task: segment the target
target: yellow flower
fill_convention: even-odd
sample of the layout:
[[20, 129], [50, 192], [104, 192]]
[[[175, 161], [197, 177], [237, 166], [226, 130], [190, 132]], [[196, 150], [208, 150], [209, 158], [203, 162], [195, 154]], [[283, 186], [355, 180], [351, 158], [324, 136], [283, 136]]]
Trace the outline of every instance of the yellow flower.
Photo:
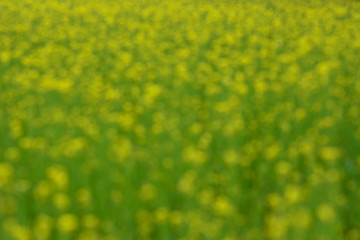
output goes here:
[[293, 216], [295, 217], [291, 218], [293, 226], [300, 229], [305, 229], [309, 227], [312, 220], [311, 216], [308, 209], [302, 208], [298, 210], [297, 210]]
[[276, 173], [282, 175], [287, 175], [291, 170], [291, 166], [288, 162], [284, 161], [279, 161], [276, 166]]
[[286, 200], [290, 203], [295, 203], [299, 201], [301, 199], [302, 195], [301, 189], [298, 186], [294, 185], [287, 185], [285, 189], [285, 196]]
[[31, 235], [30, 231], [27, 226], [17, 225], [16, 225], [13, 230], [11, 234], [15, 240], [29, 240], [31, 239]]
[[33, 191], [33, 192], [35, 199], [40, 200], [44, 200], [49, 197], [50, 194], [54, 191], [53, 186], [50, 181], [44, 180], [38, 183]]
[[53, 221], [52, 217], [49, 216], [44, 214], [40, 214], [42, 215], [37, 216], [33, 230], [35, 238], [41, 240], [45, 240], [49, 239], [53, 226]]
[[239, 157], [236, 151], [232, 150], [229, 150], [224, 153], [224, 161], [226, 164], [231, 166], [234, 165], [238, 162], [239, 158]]
[[352, 228], [354, 229], [349, 229], [351, 230], [347, 231], [346, 235], [347, 239], [352, 240], [358, 240], [360, 237], [360, 231], [358, 229]]
[[113, 160], [116, 162], [121, 163], [123, 162], [132, 154], [133, 146], [131, 141], [125, 138], [120, 138], [115, 140], [112, 146], [113, 152], [115, 153], [115, 157]]
[[271, 160], [275, 159], [279, 154], [281, 150], [281, 146], [278, 144], [273, 144], [271, 145], [265, 149], [265, 150], [264, 154], [266, 159]]
[[168, 218], [169, 214], [169, 210], [168, 209], [164, 207], [161, 207], [157, 209], [154, 213], [155, 220], [160, 223], [161, 223], [165, 222]]
[[212, 202], [214, 198], [214, 192], [210, 189], [204, 189], [206, 190], [202, 190], [199, 194], [199, 201], [201, 205], [206, 206], [210, 205]]
[[169, 215], [169, 221], [174, 225], [180, 225], [183, 220], [183, 214], [179, 211], [172, 211]]
[[100, 221], [96, 215], [92, 214], [88, 214], [84, 216], [82, 220], [82, 223], [85, 228], [94, 229], [98, 227], [100, 223]]
[[105, 238], [100, 238], [99, 234], [95, 231], [90, 230], [86, 230], [81, 232], [80, 232], [78, 237], [77, 240], [96, 240], [103, 239]]
[[72, 214], [62, 214], [58, 219], [57, 223], [57, 227], [60, 232], [66, 233], [70, 233], [74, 231], [78, 228], [78, 220], [76, 216]]
[[207, 161], [207, 156], [205, 152], [198, 149], [194, 147], [190, 146], [183, 150], [183, 158], [185, 162], [187, 162], [197, 164], [202, 164]]
[[299, 108], [301, 109], [297, 109], [295, 112], [295, 119], [299, 121], [303, 120], [306, 116], [307, 114], [307, 112], [303, 109]]
[[46, 170], [46, 174], [47, 176], [55, 185], [57, 187], [60, 189], [63, 189], [67, 187], [68, 181], [68, 175], [66, 170], [63, 166], [57, 165], [55, 165], [50, 167]]
[[273, 208], [276, 208], [280, 206], [281, 205], [283, 201], [280, 195], [276, 193], [272, 193], [267, 196], [267, 200], [268, 204]]
[[19, 205], [17, 203], [15, 199], [11, 197], [0, 197], [0, 215], [3, 216], [10, 216], [14, 215], [15, 212], [16, 214]]
[[55, 207], [59, 209], [60, 210], [64, 210], [69, 208], [71, 204], [71, 202], [67, 195], [63, 193], [59, 193], [54, 196], [53, 200]]
[[150, 84], [146, 86], [145, 90], [144, 99], [144, 103], [147, 105], [151, 105], [155, 100], [161, 93], [162, 92], [162, 88], [158, 85], [154, 84]]
[[283, 216], [279, 216], [272, 214], [266, 217], [266, 219], [267, 229], [270, 239], [281, 239], [286, 233], [288, 231], [289, 223], [285, 217]]
[[123, 198], [123, 192], [119, 190], [113, 190], [111, 193], [111, 199], [114, 203], [119, 204]]
[[4, 63], [4, 64], [8, 62], [11, 58], [11, 54], [12, 55], [10, 51], [2, 51], [0, 55], [0, 62]]
[[13, 161], [18, 159], [20, 155], [20, 153], [18, 149], [14, 147], [9, 147], [11, 148], [6, 149], [5, 153], [4, 156], [5, 154], [5, 159], [8, 160]]
[[[68, 157], [70, 157], [74, 156], [79, 152], [86, 146], [86, 142], [84, 138], [80, 137], [79, 137], [72, 139], [68, 140], [64, 146], [63, 150], [64, 154]], [[85, 123], [81, 123], [84, 125], [85, 125]]]
[[21, 135], [22, 137], [23, 132], [23, 128], [20, 120], [14, 119], [9, 122], [10, 133], [11, 137], [15, 139], [20, 137]]
[[320, 149], [319, 153], [321, 158], [326, 161], [331, 162], [335, 161], [336, 160], [341, 156], [341, 152], [339, 148], [335, 147], [324, 147]]
[[85, 207], [89, 205], [91, 198], [91, 194], [89, 190], [84, 188], [80, 189], [76, 192], [76, 198], [79, 203], [83, 206]]
[[333, 208], [330, 204], [324, 203], [325, 204], [321, 204], [317, 209], [317, 214], [320, 220], [324, 222], [328, 222], [333, 220], [335, 218], [336, 214]]
[[196, 175], [195, 171], [189, 170], [181, 177], [178, 183], [178, 187], [180, 191], [186, 194], [191, 194], [193, 193], [195, 189], [194, 188], [194, 183], [196, 176]]
[[214, 204], [214, 209], [217, 214], [224, 216], [228, 216], [232, 213], [233, 209], [233, 207], [229, 201], [227, 197], [223, 196], [216, 198]]
[[13, 167], [9, 164], [7, 163], [0, 163], [0, 189], [6, 185], [11, 179], [13, 175], [14, 169], [13, 171]]
[[139, 192], [139, 195], [142, 200], [146, 201], [150, 200], [154, 198], [156, 193], [156, 187], [155, 189], [154, 185], [147, 183], [142, 186]]

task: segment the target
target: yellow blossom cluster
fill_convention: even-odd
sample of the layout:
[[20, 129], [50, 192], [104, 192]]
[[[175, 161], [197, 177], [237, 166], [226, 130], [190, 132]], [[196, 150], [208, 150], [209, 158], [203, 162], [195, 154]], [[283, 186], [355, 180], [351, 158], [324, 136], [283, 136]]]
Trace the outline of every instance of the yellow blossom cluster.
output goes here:
[[145, 240], [156, 239], [189, 240], [207, 239], [212, 240], [328, 240], [333, 239], [360, 240], [360, 2], [353, 0], [279, 0], [101, 0], [0, 0], [0, 240]]

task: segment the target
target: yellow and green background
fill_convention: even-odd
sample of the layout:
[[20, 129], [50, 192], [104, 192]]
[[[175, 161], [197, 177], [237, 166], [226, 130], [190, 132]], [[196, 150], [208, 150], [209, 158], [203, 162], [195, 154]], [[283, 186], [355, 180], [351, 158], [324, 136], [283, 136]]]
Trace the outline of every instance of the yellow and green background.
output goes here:
[[251, 0], [10, 0], [0, 0], [0, 240], [239, 240], [360, 240], [360, 2], [347, 0]]

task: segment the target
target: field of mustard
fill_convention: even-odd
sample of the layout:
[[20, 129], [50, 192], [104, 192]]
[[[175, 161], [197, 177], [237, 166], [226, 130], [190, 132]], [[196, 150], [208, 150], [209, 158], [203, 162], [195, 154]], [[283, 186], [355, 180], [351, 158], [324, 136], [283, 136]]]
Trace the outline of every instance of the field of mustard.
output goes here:
[[266, 0], [102, 0], [1, 0], [0, 5], [0, 240], [203, 240], [356, 240], [360, 238], [360, 2], [345, 0], [274, 1]]

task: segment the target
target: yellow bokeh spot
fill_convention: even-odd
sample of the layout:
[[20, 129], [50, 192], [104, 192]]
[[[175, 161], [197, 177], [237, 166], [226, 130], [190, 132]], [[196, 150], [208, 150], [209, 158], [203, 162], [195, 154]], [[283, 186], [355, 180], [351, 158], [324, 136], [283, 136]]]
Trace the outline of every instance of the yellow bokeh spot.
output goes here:
[[53, 221], [52, 217], [49, 216], [44, 214], [40, 214], [42, 215], [37, 216], [33, 230], [34, 237], [37, 239], [41, 240], [45, 240], [49, 239], [53, 228]]
[[266, 159], [271, 160], [275, 159], [279, 154], [281, 150], [281, 146], [278, 144], [273, 144], [269, 146], [265, 149], [265, 150], [264, 154]]
[[150, 200], [154, 198], [156, 193], [156, 189], [154, 185], [148, 183], [146, 184], [145, 184], [140, 188], [139, 195], [142, 200], [146, 201]]
[[191, 194], [193, 193], [195, 189], [194, 186], [194, 182], [196, 177], [196, 173], [194, 171], [190, 170], [183, 174], [183, 175], [180, 179], [178, 183], [178, 189], [183, 193], [187, 194]]
[[291, 166], [288, 162], [284, 161], [281, 161], [277, 163], [276, 168], [276, 172], [281, 175], [285, 175], [289, 174], [289, 173], [291, 170]]
[[161, 223], [165, 222], [168, 219], [169, 215], [169, 211], [168, 209], [164, 207], [161, 207], [156, 210], [155, 209], [154, 215], [156, 222]]
[[302, 209], [297, 210], [293, 216], [295, 216], [292, 218], [292, 222], [295, 227], [303, 230], [308, 228], [310, 225], [312, 221], [312, 218], [310, 213], [308, 209], [304, 208], [300, 208]]
[[68, 183], [68, 175], [66, 170], [63, 166], [59, 165], [55, 165], [50, 167], [46, 170], [46, 174], [49, 179], [53, 182], [56, 187], [60, 189], [64, 189], [67, 187]]
[[0, 190], [3, 187], [8, 183], [9, 183], [14, 173], [14, 169], [13, 169], [12, 165], [11, 165], [7, 163], [0, 163]]
[[76, 216], [72, 214], [64, 214], [60, 216], [57, 221], [57, 227], [60, 232], [65, 233], [70, 233], [74, 231], [78, 228], [78, 220]]
[[283, 201], [280, 195], [276, 193], [272, 193], [267, 196], [267, 201], [269, 205], [273, 208], [276, 208], [281, 205]]
[[202, 164], [207, 161], [207, 156], [205, 152], [198, 149], [194, 147], [187, 147], [187, 148], [183, 150], [183, 158], [185, 162], [187, 162], [195, 164]]
[[298, 186], [294, 185], [287, 185], [285, 189], [284, 195], [285, 195], [286, 200], [290, 203], [295, 203], [301, 200], [302, 196], [303, 193], [302, 193], [300, 188]]
[[82, 220], [82, 223], [85, 228], [93, 229], [97, 228], [100, 224], [100, 220], [99, 219], [96, 215], [92, 214], [88, 214], [84, 216]]
[[289, 225], [289, 221], [283, 216], [279, 216], [272, 214], [266, 217], [267, 230], [267, 233], [271, 239], [281, 239], [287, 233]]
[[80, 189], [76, 192], [76, 198], [79, 204], [83, 207], [84, 207], [88, 206], [91, 200], [91, 194], [89, 190], [84, 188]]
[[217, 215], [227, 216], [231, 215], [232, 211], [233, 211], [233, 207], [230, 202], [228, 198], [226, 196], [223, 196], [216, 198], [213, 206], [215, 213], [219, 214]]
[[321, 158], [326, 161], [331, 162], [335, 161], [336, 160], [341, 156], [341, 152], [339, 148], [335, 147], [324, 147], [320, 149], [319, 153]]
[[317, 215], [321, 221], [325, 222], [329, 222], [333, 220], [335, 220], [334, 219], [336, 215], [334, 208], [330, 205], [326, 203], [322, 204], [317, 208]]
[[9, 219], [4, 222], [3, 226], [5, 230], [11, 237], [11, 239], [18, 240], [31, 240], [31, 232], [27, 226], [21, 225], [18, 223], [13, 219]]
[[54, 188], [52, 183], [46, 180], [42, 180], [44, 181], [40, 181], [35, 187], [33, 191], [34, 197], [34, 198], [38, 200], [46, 200], [49, 196], [54, 190], [53, 188]]
[[154, 84], [150, 84], [146, 86], [145, 90], [144, 99], [144, 103], [147, 105], [151, 105], [155, 100], [161, 93], [162, 92], [162, 88], [158, 85]]
[[69, 208], [71, 204], [71, 202], [69, 198], [66, 194], [62, 193], [57, 193], [53, 198], [53, 202], [55, 207], [60, 210], [65, 210]]
[[232, 150], [229, 150], [224, 153], [224, 161], [227, 165], [231, 166], [236, 164], [238, 161], [239, 156], [238, 155], [236, 151]]

